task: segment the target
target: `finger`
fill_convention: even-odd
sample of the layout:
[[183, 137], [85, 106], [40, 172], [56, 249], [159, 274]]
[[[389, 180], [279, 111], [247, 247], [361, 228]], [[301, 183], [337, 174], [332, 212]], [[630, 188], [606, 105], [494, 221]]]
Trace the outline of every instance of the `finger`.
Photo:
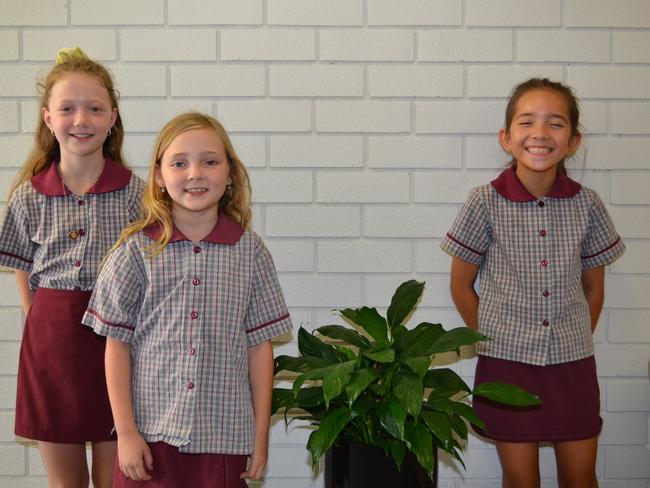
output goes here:
[[244, 472], [240, 474], [240, 479], [249, 479], [251, 478], [249, 470]]
[[153, 470], [153, 457], [150, 449], [147, 445], [144, 451], [144, 461], [146, 466], [149, 471]]

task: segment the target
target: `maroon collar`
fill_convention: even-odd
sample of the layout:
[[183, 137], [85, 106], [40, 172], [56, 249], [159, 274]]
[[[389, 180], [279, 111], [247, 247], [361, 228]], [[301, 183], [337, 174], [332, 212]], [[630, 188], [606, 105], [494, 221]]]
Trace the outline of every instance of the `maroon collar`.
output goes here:
[[[220, 211], [217, 222], [209, 234], [202, 238], [201, 241], [205, 241], [216, 244], [234, 245], [239, 241], [244, 232], [243, 228], [229, 216]], [[162, 231], [161, 225], [157, 223], [148, 226], [144, 230], [145, 235], [154, 240], [160, 239]], [[190, 241], [174, 224], [171, 238], [169, 242], [175, 242], [185, 240]]]
[[[516, 174], [516, 165], [514, 165], [503, 171], [491, 184], [500, 195], [509, 200], [517, 202], [526, 202], [539, 200], [538, 198], [531, 194], [524, 186], [518, 178]], [[581, 185], [563, 173], [558, 171], [554, 182], [546, 197], [559, 198], [570, 198], [576, 195], [581, 189]]]
[[[124, 166], [107, 158], [103, 169], [96, 183], [85, 193], [94, 194], [98, 194], [112, 192], [126, 187], [129, 183], [131, 178], [132, 172]], [[59, 162], [54, 160], [50, 165], [30, 179], [32, 186], [40, 193], [46, 196], [63, 196], [64, 192], [61, 178], [57, 169]]]

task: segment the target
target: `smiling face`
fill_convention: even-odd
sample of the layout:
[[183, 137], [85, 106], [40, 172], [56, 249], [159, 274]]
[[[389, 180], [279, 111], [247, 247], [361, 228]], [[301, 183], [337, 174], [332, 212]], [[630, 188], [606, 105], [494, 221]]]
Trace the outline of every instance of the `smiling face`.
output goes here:
[[55, 82], [51, 89], [48, 106], [42, 109], [43, 120], [55, 136], [59, 143], [62, 160], [73, 158], [95, 158], [103, 161], [103, 145], [117, 117], [117, 109], [112, 107], [108, 92], [95, 77], [79, 73], [69, 73]]
[[230, 184], [230, 166], [224, 145], [213, 129], [191, 129], [178, 135], [164, 152], [156, 172], [156, 181], [159, 186], [164, 187], [172, 200], [172, 212], [174, 219], [193, 220], [204, 218], [216, 220], [219, 209], [219, 202], [226, 190], [226, 186]]
[[548, 89], [537, 89], [529, 91], [522, 95], [517, 102], [513, 118], [510, 126], [500, 131], [499, 138], [502, 147], [513, 156], [517, 164], [517, 175], [528, 177], [555, 175], [559, 164], [568, 156], [572, 155], [578, 147], [581, 139], [579, 134], [572, 128], [566, 100], [563, 95], [554, 90]]

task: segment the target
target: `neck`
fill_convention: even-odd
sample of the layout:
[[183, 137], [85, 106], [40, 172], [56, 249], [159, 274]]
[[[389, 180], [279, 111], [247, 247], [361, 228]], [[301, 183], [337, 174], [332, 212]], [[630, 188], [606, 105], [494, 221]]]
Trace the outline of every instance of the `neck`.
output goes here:
[[95, 158], [62, 158], [59, 167], [59, 172], [63, 184], [73, 193], [77, 195], [83, 195], [94, 186], [103, 171], [105, 162], [104, 158], [99, 159]]
[[174, 208], [172, 212], [174, 224], [187, 238], [194, 242], [198, 242], [201, 240], [213, 230], [218, 220], [218, 208], [216, 205], [213, 209], [209, 209], [203, 212], [190, 212], [180, 209]]
[[522, 169], [522, 165], [517, 165], [516, 173], [518, 178], [523, 185], [531, 194], [537, 198], [545, 197], [549, 192], [555, 181], [557, 174], [557, 169], [553, 168], [552, 170], [541, 172], [533, 172]]

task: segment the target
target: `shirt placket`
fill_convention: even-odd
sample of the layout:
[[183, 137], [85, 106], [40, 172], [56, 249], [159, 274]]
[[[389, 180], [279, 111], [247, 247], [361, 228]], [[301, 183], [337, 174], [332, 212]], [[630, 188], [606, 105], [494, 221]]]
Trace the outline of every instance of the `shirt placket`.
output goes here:
[[90, 206], [88, 196], [79, 197], [73, 194], [68, 196], [65, 203], [70, 210], [71, 219], [66, 223], [69, 227], [67, 236], [71, 241], [72, 253], [71, 257], [74, 274], [75, 290], [81, 290], [87, 281], [86, 275], [92, 271], [83, 267], [88, 240], [88, 226], [89, 218], [88, 214]]
[[546, 360], [548, 353], [549, 338], [551, 333], [552, 321], [552, 297], [553, 293], [552, 286], [553, 282], [552, 275], [552, 269], [557, 263], [551, 262], [551, 251], [550, 240], [554, 237], [549, 234], [549, 203], [547, 199], [542, 199], [537, 202], [537, 211], [538, 215], [536, 221], [538, 223], [537, 234], [539, 254], [537, 257], [541, 276], [540, 287], [537, 291], [541, 305], [541, 314], [539, 318], [539, 324], [544, 330], [545, 343], [546, 347], [538, 353]]

